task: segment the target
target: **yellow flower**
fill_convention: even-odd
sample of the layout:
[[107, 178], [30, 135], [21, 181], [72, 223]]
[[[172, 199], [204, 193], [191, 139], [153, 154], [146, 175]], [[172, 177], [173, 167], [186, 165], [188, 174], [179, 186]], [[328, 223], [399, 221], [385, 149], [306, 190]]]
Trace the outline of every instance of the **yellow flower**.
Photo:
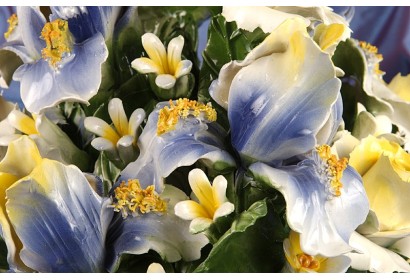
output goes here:
[[157, 86], [164, 89], [171, 89], [175, 84], [178, 78], [190, 73], [192, 66], [192, 62], [189, 60], [181, 60], [181, 55], [184, 44], [184, 39], [181, 35], [173, 39], [169, 42], [167, 50], [166, 50], [164, 45], [156, 35], [152, 33], [145, 33], [142, 37], [142, 44], [149, 57], [149, 58], [144, 57], [135, 59], [131, 64], [132, 67], [142, 74], [155, 73], [158, 75], [155, 80]]
[[349, 268], [350, 264], [350, 259], [343, 255], [338, 256], [329, 258], [318, 255], [314, 256], [309, 255], [303, 252], [300, 246], [300, 237], [297, 232], [291, 231], [288, 239], [285, 239], [283, 245], [286, 258], [287, 262], [282, 272], [286, 272], [329, 273], [340, 273], [344, 272]]
[[356, 169], [363, 179], [364, 186], [370, 203], [370, 208], [377, 216], [379, 231], [388, 231], [407, 230], [410, 235], [410, 217], [408, 214], [410, 210], [410, 205], [409, 201], [410, 193], [410, 155], [397, 144], [382, 138], [376, 138], [372, 136], [368, 136], [356, 147], [350, 155], [349, 164]]
[[197, 233], [206, 230], [214, 220], [220, 217], [228, 215], [234, 211], [234, 205], [227, 200], [226, 195], [227, 182], [225, 178], [220, 175], [215, 178], [212, 185], [210, 183], [205, 173], [200, 169], [195, 169], [189, 172], [188, 179], [193, 193], [197, 199], [197, 201], [192, 200], [182, 201], [176, 204], [174, 209], [177, 216], [185, 220], [192, 220], [190, 227], [190, 231], [193, 233]]

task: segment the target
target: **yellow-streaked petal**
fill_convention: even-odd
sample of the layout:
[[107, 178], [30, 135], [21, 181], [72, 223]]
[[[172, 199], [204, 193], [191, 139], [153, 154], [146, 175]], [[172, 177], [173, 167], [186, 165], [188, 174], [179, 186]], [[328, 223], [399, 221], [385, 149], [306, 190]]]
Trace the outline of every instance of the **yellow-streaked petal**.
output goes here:
[[135, 139], [137, 136], [137, 132], [139, 127], [145, 118], [146, 114], [144, 110], [145, 109], [139, 108], [132, 113], [129, 119], [129, 125], [128, 130], [129, 134], [133, 136]]
[[188, 179], [189, 183], [193, 192], [198, 199], [200, 203], [208, 213], [208, 217], [212, 219], [213, 216], [217, 207], [213, 197], [213, 191], [210, 183], [205, 173], [200, 169], [194, 169], [189, 172]]
[[406, 76], [402, 76], [399, 72], [392, 80], [389, 84], [388, 87], [393, 91], [401, 98], [405, 101], [410, 102], [410, 73]]
[[189, 74], [192, 68], [192, 62], [189, 60], [182, 60], [184, 61], [180, 61], [177, 66], [175, 71], [175, 75], [173, 75], [177, 78], [181, 77], [185, 75]]
[[7, 259], [11, 267], [15, 267], [26, 270], [28, 268], [24, 265], [19, 256], [19, 253], [23, 247], [21, 242], [12, 226], [7, 214], [5, 205], [7, 201], [6, 196], [6, 190], [16, 182], [19, 178], [11, 174], [5, 173], [0, 172], [0, 223], [2, 231], [4, 241], [6, 242], [8, 253]]
[[7, 119], [10, 124], [18, 130], [27, 135], [38, 134], [38, 132], [36, 128], [34, 119], [31, 118], [20, 111], [18, 110], [14, 110], [8, 115]]
[[370, 209], [375, 212], [379, 222], [381, 231], [390, 231], [410, 228], [410, 219], [409, 215], [410, 211], [410, 183], [403, 181], [393, 168], [388, 157], [382, 155], [377, 161], [366, 173], [363, 177], [363, 182], [370, 205]]
[[175, 214], [176, 215], [181, 218], [185, 220], [192, 220], [196, 218], [202, 217], [210, 219], [212, 219], [207, 212], [201, 205], [196, 202], [191, 200], [186, 200], [188, 201], [182, 201], [177, 203], [174, 208]]
[[43, 160], [38, 149], [34, 141], [27, 136], [22, 136], [9, 144], [7, 152], [4, 158], [0, 163], [0, 172], [8, 173], [21, 178], [30, 174], [35, 167]]
[[338, 44], [341, 40], [345, 40], [348, 36], [349, 34], [346, 35], [346, 30], [348, 30], [348, 27], [343, 24], [336, 23], [328, 25], [321, 23], [323, 24], [320, 24], [315, 28], [314, 41], [316, 41], [322, 50], [325, 51], [332, 46], [334, 46]]
[[141, 57], [136, 59], [131, 62], [131, 67], [138, 71], [140, 73], [144, 74], [151, 73], [155, 73], [159, 74], [163, 73], [163, 71], [160, 65], [156, 64], [157, 63], [150, 59], [145, 57]]
[[181, 60], [181, 55], [184, 44], [184, 39], [180, 34], [178, 37], [174, 38], [169, 42], [168, 46], [167, 55], [169, 70], [169, 74], [174, 75], [176, 74], [177, 67], [179, 63]]
[[227, 181], [224, 176], [220, 175], [213, 180], [212, 188], [213, 190], [213, 199], [218, 205], [217, 207], [227, 201], [226, 194], [227, 185]]
[[122, 101], [118, 98], [114, 98], [109, 102], [108, 107], [108, 111], [111, 119], [117, 131], [120, 135], [120, 136], [124, 136], [130, 134], [128, 130], [128, 120], [126, 114], [124, 110]]
[[120, 137], [114, 129], [104, 121], [96, 117], [86, 117], [84, 121], [84, 125], [87, 130], [97, 135], [107, 139], [113, 143], [115, 146]]
[[160, 70], [160, 74], [165, 73], [169, 73], [169, 70], [167, 60], [167, 56], [166, 52], [165, 47], [158, 37], [155, 34], [151, 33], [145, 33], [142, 37], [142, 44], [149, 57], [152, 61], [159, 66]]

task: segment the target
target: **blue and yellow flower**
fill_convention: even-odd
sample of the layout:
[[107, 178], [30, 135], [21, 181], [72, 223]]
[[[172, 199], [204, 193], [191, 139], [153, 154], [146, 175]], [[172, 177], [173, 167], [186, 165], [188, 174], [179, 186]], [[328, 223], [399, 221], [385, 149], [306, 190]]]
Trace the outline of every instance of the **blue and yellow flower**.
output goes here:
[[[96, 94], [101, 83], [101, 66], [107, 58], [108, 53], [102, 28], [107, 25], [107, 17], [103, 17], [100, 10], [85, 10], [66, 7], [59, 9], [53, 9], [50, 22], [46, 22], [45, 18], [38, 8], [30, 7], [18, 7], [17, 12], [18, 23], [21, 40], [7, 46], [8, 50], [14, 51], [25, 62], [14, 72], [13, 79], [21, 82], [21, 97], [25, 107], [31, 112], [38, 113], [45, 108], [51, 107], [64, 101], [75, 101], [87, 104], [89, 99]], [[82, 29], [76, 30], [76, 20], [83, 21], [85, 17], [93, 22], [99, 19], [99, 24], [91, 25], [98, 27], [94, 30]]]
[[260, 162], [252, 164], [249, 168], [255, 178], [275, 188], [282, 193], [286, 202], [286, 213], [287, 221], [291, 229], [300, 233], [300, 245], [303, 251], [311, 256], [320, 255], [327, 257], [337, 256], [353, 250], [349, 243], [349, 238], [356, 228], [364, 222], [369, 211], [369, 203], [360, 176], [347, 162], [346, 158], [339, 159], [331, 153], [329, 145], [322, 145], [313, 150], [310, 155], [296, 165], [275, 168]]

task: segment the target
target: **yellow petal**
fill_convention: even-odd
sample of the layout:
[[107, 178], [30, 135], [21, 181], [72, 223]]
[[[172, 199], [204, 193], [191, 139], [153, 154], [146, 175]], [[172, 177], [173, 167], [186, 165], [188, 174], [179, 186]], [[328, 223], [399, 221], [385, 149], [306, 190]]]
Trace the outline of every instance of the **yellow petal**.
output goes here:
[[128, 131], [128, 120], [126, 114], [124, 110], [122, 101], [118, 98], [114, 98], [109, 102], [108, 107], [108, 111], [111, 119], [118, 133], [122, 136], [124, 136], [130, 134]]
[[330, 47], [334, 45], [336, 45], [342, 40], [346, 39], [346, 36], [344, 36], [346, 32], [347, 27], [343, 24], [338, 24], [336, 23], [328, 25], [322, 23], [317, 26], [315, 30], [314, 39], [318, 44], [323, 51], [325, 51]]
[[214, 201], [213, 195], [213, 191], [210, 183], [205, 173], [200, 169], [195, 169], [189, 172], [188, 179], [189, 183], [193, 192], [198, 199], [200, 203], [208, 213], [208, 217], [213, 218], [215, 211], [219, 205], [215, 205], [217, 202]]
[[396, 93], [399, 97], [406, 101], [410, 102], [410, 73], [406, 76], [402, 76], [399, 72], [392, 80], [388, 86], [392, 91]]
[[168, 45], [167, 57], [168, 61], [169, 70], [169, 74], [174, 75], [175, 75], [176, 71], [178, 65], [181, 60], [181, 55], [184, 44], [184, 39], [181, 35], [177, 37], [172, 39]]
[[38, 134], [38, 132], [36, 128], [34, 119], [31, 118], [20, 111], [18, 110], [13, 110], [8, 116], [8, 120], [10, 124], [18, 130], [22, 132], [27, 135]]
[[131, 62], [131, 66], [140, 73], [145, 74], [150, 73], [154, 73], [161, 74], [164, 72], [163, 71], [160, 65], [157, 65], [154, 61], [150, 59], [145, 57], [141, 57], [136, 59]]
[[84, 121], [84, 125], [87, 130], [110, 141], [115, 145], [117, 145], [116, 144], [120, 138], [116, 131], [109, 125], [104, 121], [96, 117], [86, 117]]
[[159, 66], [160, 70], [161, 70], [159, 74], [165, 73], [169, 73], [168, 65], [167, 60], [167, 56], [165, 48], [163, 44], [160, 40], [155, 34], [151, 33], [145, 33], [142, 37], [142, 43], [145, 50], [152, 61]]
[[196, 218], [203, 217], [207, 218], [212, 219], [207, 212], [201, 205], [196, 202], [191, 200], [186, 200], [188, 201], [182, 201], [177, 203], [174, 208], [175, 214], [176, 215], [181, 218], [185, 220], [192, 220]]

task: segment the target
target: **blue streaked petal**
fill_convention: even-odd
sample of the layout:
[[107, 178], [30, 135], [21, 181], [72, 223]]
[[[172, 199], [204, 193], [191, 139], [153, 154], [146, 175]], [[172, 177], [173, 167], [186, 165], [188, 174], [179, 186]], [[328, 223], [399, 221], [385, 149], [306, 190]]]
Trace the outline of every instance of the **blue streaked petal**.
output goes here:
[[51, 20], [58, 18], [64, 19], [68, 21], [70, 31], [71, 31], [76, 39], [76, 42], [81, 42], [91, 37], [97, 33], [100, 32], [106, 39], [111, 37], [114, 29], [114, 26], [121, 10], [121, 6], [110, 6], [98, 7], [94, 6], [90, 7], [78, 6], [60, 6], [58, 7], [51, 7], [52, 13], [50, 17]]
[[103, 271], [105, 252], [105, 237], [108, 225], [112, 217], [112, 209], [106, 208], [108, 200], [104, 201], [93, 190], [85, 177], [76, 166], [66, 166], [60, 163], [45, 159], [29, 176], [13, 185], [7, 192], [8, 201], [6, 205], [10, 220], [24, 246], [20, 255], [25, 264], [39, 272], [98, 272]]
[[309, 151], [317, 144], [316, 135], [329, 118], [333, 106], [338, 98], [341, 82], [335, 76], [335, 71], [329, 56], [321, 51], [310, 38], [306, 37], [300, 32], [296, 32], [291, 37], [289, 48], [283, 53], [275, 53], [258, 59], [238, 72], [231, 84], [228, 103], [228, 116], [231, 127], [233, 145], [245, 161], [261, 161], [273, 164], [276, 160], [282, 160]]
[[120, 180], [125, 180], [138, 178], [142, 186], [155, 185], [158, 192], [162, 191], [163, 185], [163, 179], [170, 175], [177, 168], [183, 166], [189, 166], [200, 160], [207, 164], [212, 165], [216, 163], [223, 163], [225, 167], [231, 166], [235, 166], [235, 161], [224, 149], [223, 140], [226, 133], [218, 124], [214, 123], [207, 124], [199, 122], [196, 118], [181, 120], [176, 129], [160, 136], [156, 134], [157, 129], [158, 113], [160, 109], [168, 103], [162, 103], [150, 114], [147, 124], [138, 140], [138, 145], [140, 149], [140, 154], [136, 161], [129, 164], [121, 173]]
[[102, 35], [98, 33], [93, 37], [81, 44], [74, 46], [73, 54], [64, 62], [58, 72], [52, 69], [47, 61], [40, 60], [32, 64], [25, 64], [19, 67], [14, 74], [13, 78], [21, 82], [21, 98], [26, 108], [31, 112], [38, 113], [45, 108], [51, 107], [64, 101], [75, 101], [85, 103], [96, 94], [101, 82], [101, 66], [108, 56], [108, 52], [103, 39]]
[[328, 199], [328, 195], [325, 191], [325, 185], [320, 181], [322, 180], [315, 169], [311, 160], [304, 160], [297, 166], [284, 167], [280, 169], [273, 168], [265, 164], [260, 162], [253, 164], [249, 167], [250, 170], [256, 178], [263, 181], [279, 190], [283, 195], [286, 201], [287, 209], [287, 220], [291, 228], [301, 234], [301, 247], [304, 252], [311, 255], [321, 255], [329, 257], [333, 257], [352, 250], [348, 243], [351, 234], [360, 224], [364, 222], [370, 207], [359, 175], [349, 166], [345, 169], [342, 179], [343, 186], [341, 196]]
[[41, 58], [41, 51], [46, 45], [44, 40], [40, 38], [42, 30], [46, 22], [46, 20], [38, 7], [32, 7], [25, 6], [21, 7], [17, 7], [17, 13], [19, 28], [20, 33], [21, 31], [21, 38], [28, 52], [32, 58], [37, 59]]
[[146, 253], [151, 249], [157, 252], [168, 262], [175, 262], [182, 259], [185, 261], [192, 261], [200, 258], [200, 250], [208, 243], [208, 239], [202, 234], [193, 235], [189, 233], [189, 229], [190, 221], [185, 221], [174, 215], [174, 207], [177, 202], [188, 199], [186, 195], [180, 190], [167, 184], [164, 190], [160, 195], [162, 199], [169, 199], [167, 209], [167, 213], [160, 215], [153, 213], [144, 214], [140, 216], [134, 217], [129, 216], [127, 219], [123, 219], [121, 215], [117, 215], [110, 228], [109, 235], [109, 239], [107, 240], [108, 248], [107, 269], [110, 271], [115, 271], [118, 265], [119, 258], [123, 253], [134, 254], [142, 254]]

